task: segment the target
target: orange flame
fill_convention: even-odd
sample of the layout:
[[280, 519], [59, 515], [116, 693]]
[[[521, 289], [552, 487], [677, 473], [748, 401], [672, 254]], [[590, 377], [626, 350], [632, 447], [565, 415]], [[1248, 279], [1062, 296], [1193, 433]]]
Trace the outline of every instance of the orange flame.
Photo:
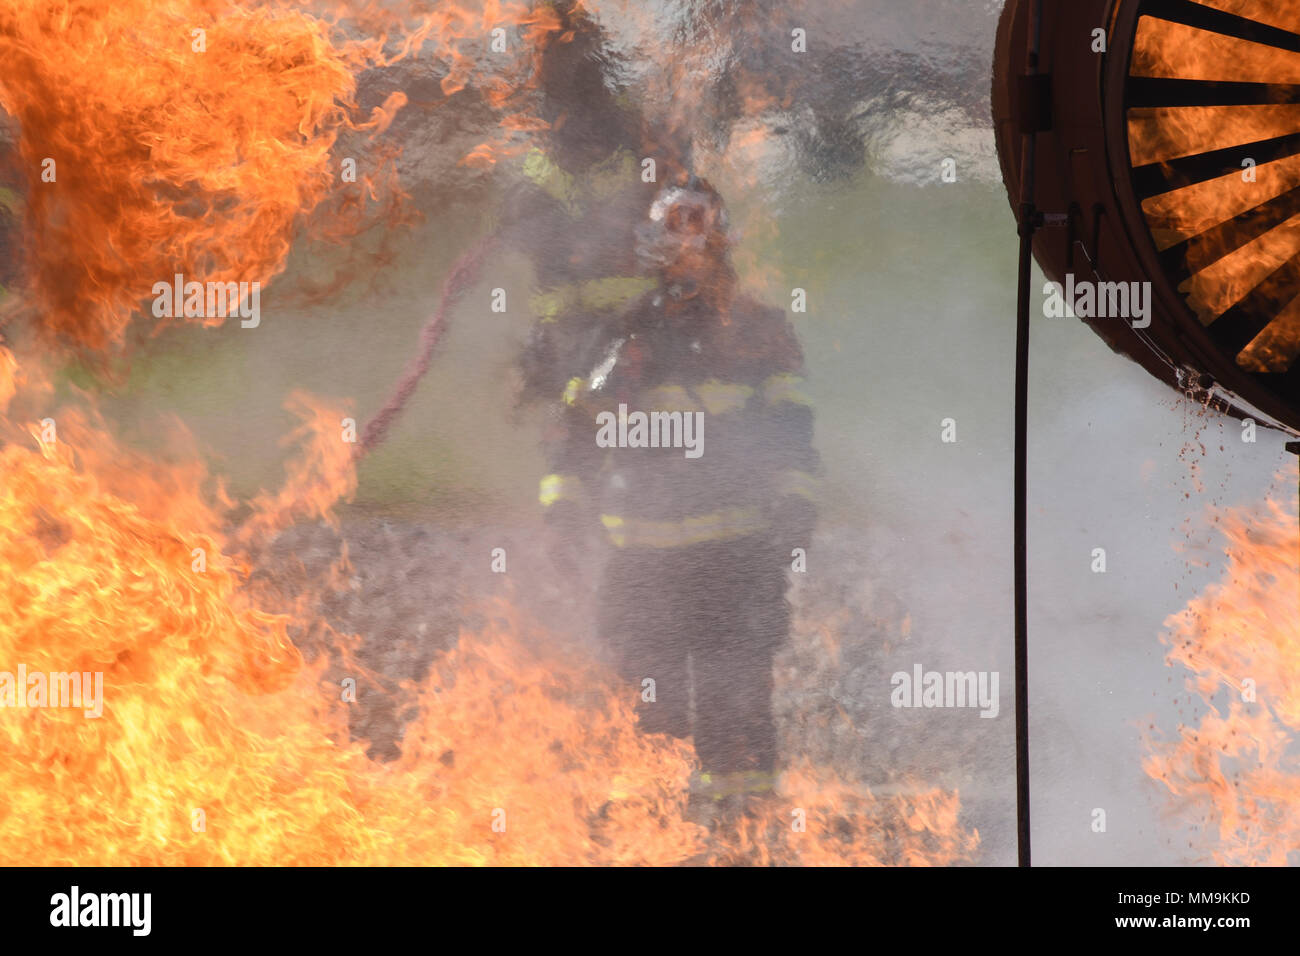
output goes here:
[[[131, 314], [153, 298], [152, 287], [180, 273], [190, 282], [269, 282], [283, 271], [293, 236], [306, 224], [325, 237], [346, 236], [358, 230], [367, 201], [401, 194], [392, 174], [391, 155], [379, 155], [353, 186], [344, 182], [331, 151], [343, 131], [384, 132], [407, 100], [397, 91], [363, 120], [354, 101], [357, 73], [414, 55], [424, 49], [450, 63], [442, 88], [449, 96], [481, 73], [487, 94], [504, 102], [526, 85], [522, 72], [554, 17], [549, 7], [487, 0], [442, 5], [420, 14], [373, 5], [355, 9], [329, 2], [217, 0], [107, 0], [95, 3], [0, 0], [0, 109], [18, 121], [22, 162], [28, 182], [23, 232], [26, 243], [27, 302], [50, 335], [94, 351], [121, 344]], [[480, 43], [494, 28], [524, 27], [522, 54], [485, 67], [464, 47]], [[330, 213], [314, 225], [309, 216], [328, 201]], [[517, 117], [503, 131], [536, 128]]]
[[848, 780], [829, 768], [814, 767], [801, 760], [782, 775], [772, 797], [760, 802], [716, 836], [708, 858], [714, 865], [891, 866], [944, 866], [971, 861], [979, 845], [979, 831], [964, 829], [959, 822], [960, 796], [911, 780], [901, 791], [878, 797], [867, 787]]
[[283, 269], [294, 227], [334, 186], [328, 151], [340, 127], [348, 121], [345, 105], [355, 86], [348, 56], [330, 44], [326, 23], [286, 7], [246, 8], [205, 0], [178, 0], [165, 6], [142, 0], [89, 5], [25, 0], [0, 3], [0, 107], [17, 119], [29, 185], [24, 231], [29, 243], [30, 298], [48, 330], [94, 350], [120, 342], [131, 313], [150, 296], [151, 285], [179, 272], [196, 281], [268, 281]]
[[16, 359], [11, 350], [0, 345], [0, 414], [4, 413], [19, 386], [19, 371]]
[[[1190, 277], [1180, 287], [1193, 311], [1208, 326], [1259, 286], [1270, 274], [1300, 253], [1300, 216], [1293, 216], [1236, 249], [1233, 230], [1217, 233], [1208, 231], [1300, 186], [1300, 158], [1288, 156], [1145, 198], [1142, 207], [1157, 247], [1162, 250], [1188, 240], [1185, 265]], [[1231, 82], [1279, 83], [1300, 82], [1300, 54], [1147, 16], [1139, 20], [1130, 70], [1136, 76]], [[1300, 109], [1287, 103], [1227, 107], [1169, 107], [1132, 109], [1128, 118], [1130, 156], [1134, 166], [1158, 164], [1219, 149], [1264, 141], [1293, 133], [1300, 122]], [[1254, 372], [1285, 372], [1300, 355], [1300, 324], [1293, 295], [1283, 294], [1270, 306], [1276, 318], [1236, 356], [1239, 365]], [[1198, 0], [1206, 5], [1290, 30], [1300, 25], [1300, 6], [1292, 0]]]
[[1197, 820], [1206, 832], [1214, 859], [1222, 865], [1285, 865], [1300, 848], [1300, 757], [1293, 746], [1300, 729], [1300, 634], [1300, 542], [1295, 511], [1270, 500], [1259, 512], [1234, 511], [1221, 523], [1229, 562], [1223, 579], [1166, 622], [1167, 663], [1188, 669], [1187, 686], [1208, 708], [1199, 720], [1180, 726], [1175, 740], [1154, 740], [1143, 769], [1167, 786], [1184, 818]]
[[[0, 817], [0, 834], [26, 863], [178, 864], [672, 862], [694, 853], [696, 829], [680, 821], [689, 759], [684, 747], [637, 734], [628, 694], [613, 694], [599, 674], [529, 650], [518, 624], [498, 624], [481, 637], [468, 636], [444, 659], [421, 692], [423, 705], [398, 761], [388, 766], [365, 758], [363, 745], [349, 741], [340, 685], [327, 682], [323, 663], [307, 667], [286, 634], [289, 617], [252, 607], [243, 585], [248, 570], [240, 558], [227, 554], [215, 511], [192, 490], [203, 480], [196, 466], [163, 472], [111, 445], [85, 422], [66, 415], [58, 442], [28, 449], [12, 443], [0, 455], [0, 573], [8, 584], [0, 608], [0, 671], [103, 673], [103, 714], [97, 720], [69, 707], [4, 707], [0, 719], [7, 758], [0, 773], [7, 795]], [[659, 817], [675, 824], [662, 839], [643, 840]], [[498, 807], [506, 811], [504, 833], [492, 829]], [[129, 481], [141, 499], [109, 490]], [[195, 565], [195, 548], [205, 551], [205, 566]]]
[[[687, 784], [695, 763], [688, 744], [638, 732], [629, 690], [582, 659], [555, 653], [504, 605], [484, 634], [463, 636], [418, 689], [419, 715], [407, 729], [398, 760], [379, 764], [347, 736], [347, 704], [324, 659], [307, 666], [287, 635], [290, 615], [261, 610], [248, 598], [246, 561], [231, 550], [214, 506], [193, 491], [205, 480], [197, 464], [163, 470], [113, 445], [91, 421], [65, 414], [58, 441], [29, 448], [10, 443], [0, 454], [0, 572], [9, 583], [0, 606], [0, 670], [103, 674], [102, 717], [65, 707], [3, 707], [0, 728], [9, 757], [0, 769], [6, 796], [0, 834], [22, 863], [185, 864], [675, 863], [690, 860], [823, 863], [949, 862], [973, 852], [976, 838], [957, 827], [957, 797], [928, 790], [908, 799], [880, 801], [827, 773], [804, 767], [786, 773], [778, 795], [708, 849], [705, 830], [688, 816]], [[309, 476], [334, 457], [309, 446], [300, 461]], [[308, 432], [334, 415], [301, 402]], [[796, 832], [788, 825], [792, 807], [806, 812], [807, 828]], [[286, 488], [320, 486], [294, 473]]]

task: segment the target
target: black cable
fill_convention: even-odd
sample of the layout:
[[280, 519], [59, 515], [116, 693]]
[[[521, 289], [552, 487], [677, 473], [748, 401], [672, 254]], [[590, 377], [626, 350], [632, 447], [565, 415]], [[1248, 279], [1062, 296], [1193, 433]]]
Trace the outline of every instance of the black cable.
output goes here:
[[1027, 575], [1027, 428], [1030, 282], [1032, 259], [1032, 238], [1034, 231], [1032, 204], [1026, 204], [1022, 209], [1017, 322], [1015, 399], [1014, 554], [1016, 764], [1017, 790], [1017, 821], [1019, 866], [1031, 866], [1028, 708]]
[[[1300, 463], [1300, 441], [1295, 442], [1290, 442], [1285, 445], [1285, 450], [1290, 453], [1294, 454], [1298, 456], [1298, 463]], [[1298, 496], [1300, 496], [1300, 484], [1298, 484], [1297, 491]], [[1300, 560], [1298, 560], [1297, 569], [1300, 570]], [[1298, 554], [1298, 559], [1300, 559], [1300, 554]]]
[[[1016, 767], [1018, 864], [1023, 867], [1031, 866], [1027, 592], [1027, 479], [1028, 383], [1033, 235], [1038, 225], [1038, 213], [1034, 202], [1036, 147], [1036, 133], [1027, 132], [1023, 135], [1022, 168], [1019, 214], [1020, 251], [1019, 256], [1015, 385], [1014, 560]], [[1037, 75], [1041, 33], [1042, 0], [1033, 0], [1028, 27], [1029, 45], [1025, 75]]]

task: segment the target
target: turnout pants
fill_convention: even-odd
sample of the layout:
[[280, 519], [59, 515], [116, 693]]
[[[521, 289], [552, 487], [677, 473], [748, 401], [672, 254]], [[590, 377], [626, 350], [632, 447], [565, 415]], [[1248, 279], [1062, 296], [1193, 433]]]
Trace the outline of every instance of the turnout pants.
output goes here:
[[[603, 637], [614, 649], [621, 674], [640, 691], [637, 707], [642, 730], [694, 738], [695, 749], [706, 772], [773, 771], [777, 757], [772, 709], [772, 670], [774, 653], [787, 638], [791, 613], [786, 598], [786, 558], [768, 540], [751, 536], [728, 541], [703, 543], [677, 548], [627, 548], [614, 550], [607, 564], [599, 596], [599, 626]], [[653, 694], [644, 683], [653, 679]]]

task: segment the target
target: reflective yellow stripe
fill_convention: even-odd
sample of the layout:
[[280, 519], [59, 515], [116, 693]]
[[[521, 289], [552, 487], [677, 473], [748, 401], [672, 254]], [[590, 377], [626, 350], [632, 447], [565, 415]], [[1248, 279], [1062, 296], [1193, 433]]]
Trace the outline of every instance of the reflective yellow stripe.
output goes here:
[[571, 215], [576, 215], [579, 209], [574, 178], [558, 166], [540, 149], [535, 148], [526, 155], [523, 166], [523, 172], [526, 177], [550, 196], [561, 203]]
[[643, 393], [642, 400], [647, 411], [674, 411], [689, 412], [700, 411], [699, 407], [684, 387], [671, 385], [663, 385], [648, 389]]
[[807, 406], [811, 406], [811, 401], [803, 393], [800, 388], [804, 381], [802, 377], [787, 373], [770, 376], [764, 383], [763, 389], [765, 400], [770, 404], [790, 403]]
[[713, 773], [703, 772], [698, 775], [698, 783], [690, 789], [715, 801], [731, 796], [766, 793], [774, 789], [777, 779], [775, 773], [763, 771], [737, 771], [726, 773]]
[[628, 150], [618, 150], [603, 161], [589, 168], [580, 181], [558, 165], [541, 148], [534, 148], [524, 158], [523, 175], [562, 205], [571, 217], [579, 218], [593, 199], [597, 201], [608, 199], [621, 189], [639, 183], [639, 165], [635, 156]]
[[640, 184], [639, 165], [635, 156], [629, 151], [620, 149], [603, 162], [591, 168], [587, 176], [589, 194], [596, 199], [606, 199], [630, 184]]
[[624, 304], [648, 292], [656, 286], [657, 280], [653, 278], [636, 276], [615, 276], [592, 280], [582, 283], [579, 288], [579, 303], [583, 308], [598, 309], [613, 308]]
[[672, 548], [713, 541], [727, 540], [767, 530], [767, 524], [760, 513], [753, 509], [730, 509], [720, 512], [687, 518], [680, 521], [650, 521], [602, 514], [601, 520], [613, 544], [618, 547]]
[[569, 476], [557, 474], [548, 474], [541, 479], [539, 487], [539, 501], [543, 507], [549, 507], [559, 501], [564, 500], [572, 500], [581, 496], [583, 489], [581, 480], [575, 476]]
[[734, 383], [725, 383], [712, 380], [692, 387], [694, 392], [700, 399], [710, 415], [720, 415], [743, 409], [754, 393], [754, 389], [746, 385]]
[[565, 404], [573, 406], [584, 385], [584, 379], [580, 377], [574, 377], [568, 381], [562, 397]]
[[554, 322], [561, 314], [581, 310], [603, 310], [617, 308], [624, 305], [655, 287], [656, 279], [632, 276], [612, 276], [559, 286], [533, 296], [530, 300], [530, 306], [544, 323]]
[[818, 481], [816, 477], [810, 473], [794, 469], [786, 469], [777, 474], [775, 483], [778, 496], [795, 495], [805, 498], [815, 503], [817, 495]]
[[[754, 394], [753, 387], [741, 384], [710, 381], [688, 389], [679, 385], [662, 385], [645, 389], [640, 396], [640, 407], [646, 412], [690, 412], [705, 411], [712, 415], [720, 415], [742, 410]], [[562, 397], [566, 405], [575, 405], [587, 384], [585, 379], [576, 377], [568, 381]]]

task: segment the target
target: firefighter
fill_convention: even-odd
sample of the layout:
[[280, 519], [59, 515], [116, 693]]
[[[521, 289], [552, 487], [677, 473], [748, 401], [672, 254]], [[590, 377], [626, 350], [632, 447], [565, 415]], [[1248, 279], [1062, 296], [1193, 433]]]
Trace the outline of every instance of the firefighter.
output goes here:
[[[694, 738], [705, 788], [750, 794], [770, 788], [777, 758], [771, 699], [773, 656], [788, 635], [787, 570], [808, 547], [814, 521], [814, 480], [819, 461], [812, 445], [812, 412], [802, 387], [802, 351], [783, 313], [738, 294], [728, 251], [730, 241], [722, 199], [706, 182], [685, 175], [659, 192], [636, 232], [635, 251], [653, 286], [602, 327], [555, 398], [560, 424], [548, 446], [552, 469], [541, 481], [539, 497], [551, 523], [570, 541], [580, 541], [584, 523], [598, 525], [608, 552], [598, 594], [598, 629], [615, 653], [620, 672], [637, 689], [639, 722], [644, 731]], [[630, 441], [619, 447], [600, 447], [598, 421], [637, 412], [702, 417], [698, 455]]]
[[635, 257], [635, 227], [644, 220], [659, 186], [642, 175], [642, 161], [649, 156], [660, 166], [676, 167], [679, 148], [652, 139], [643, 116], [608, 82], [606, 40], [598, 24], [572, 0], [545, 2], [557, 19], [549, 37], [542, 42], [537, 79], [537, 115], [548, 127], [535, 146], [516, 159], [516, 186], [506, 197], [497, 231], [506, 244], [531, 258], [536, 287], [529, 306], [537, 319], [520, 359], [523, 403], [549, 402], [565, 383], [564, 372], [618, 314], [653, 285], [653, 280], [640, 273]]

